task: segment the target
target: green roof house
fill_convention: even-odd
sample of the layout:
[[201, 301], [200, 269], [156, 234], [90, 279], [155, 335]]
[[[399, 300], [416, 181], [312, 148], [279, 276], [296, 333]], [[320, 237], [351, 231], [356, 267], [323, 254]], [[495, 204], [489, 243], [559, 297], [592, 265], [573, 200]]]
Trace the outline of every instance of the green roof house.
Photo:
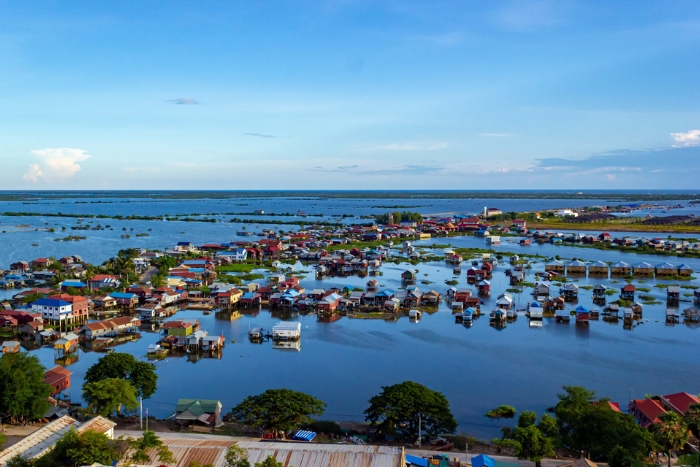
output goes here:
[[196, 428], [205, 428], [210, 430], [221, 425], [221, 413], [222, 405], [220, 401], [216, 400], [190, 399], [179, 399], [175, 411], [175, 419], [179, 424], [190, 426], [193, 431], [200, 431]]

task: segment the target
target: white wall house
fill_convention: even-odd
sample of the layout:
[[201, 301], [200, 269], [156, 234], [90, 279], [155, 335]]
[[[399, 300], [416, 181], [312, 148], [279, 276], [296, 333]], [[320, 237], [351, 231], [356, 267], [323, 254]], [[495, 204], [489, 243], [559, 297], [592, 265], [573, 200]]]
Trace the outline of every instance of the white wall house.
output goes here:
[[32, 312], [41, 314], [43, 319], [56, 321], [71, 318], [73, 314], [72, 305], [71, 303], [57, 299], [42, 298], [37, 300], [31, 304]]

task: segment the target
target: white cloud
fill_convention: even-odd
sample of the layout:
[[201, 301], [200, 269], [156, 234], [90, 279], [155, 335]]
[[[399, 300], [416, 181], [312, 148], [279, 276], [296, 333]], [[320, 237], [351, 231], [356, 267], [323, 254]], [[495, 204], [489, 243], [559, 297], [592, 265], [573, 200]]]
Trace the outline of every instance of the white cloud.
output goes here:
[[30, 164], [28, 172], [23, 175], [22, 179], [33, 183], [37, 183], [41, 181], [63, 181], [72, 177], [82, 169], [79, 163], [93, 157], [84, 150], [75, 148], [45, 148], [47, 149], [32, 150], [31, 153], [39, 159], [39, 163]]
[[448, 143], [444, 142], [405, 142], [401, 143], [394, 143], [363, 148], [367, 150], [396, 151], [432, 151], [444, 149], [448, 147]]
[[682, 132], [670, 134], [674, 141], [679, 144], [673, 147], [684, 147], [691, 146], [700, 145], [700, 130], [696, 129], [697, 130], [691, 130], [687, 132], [683, 133]]

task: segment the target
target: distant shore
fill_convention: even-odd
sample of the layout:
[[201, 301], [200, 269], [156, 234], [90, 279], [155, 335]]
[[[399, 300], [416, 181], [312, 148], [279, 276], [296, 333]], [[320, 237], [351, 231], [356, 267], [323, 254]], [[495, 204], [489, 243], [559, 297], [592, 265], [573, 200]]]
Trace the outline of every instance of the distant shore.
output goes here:
[[638, 223], [580, 223], [548, 222], [528, 222], [528, 230], [541, 230], [545, 229], [558, 230], [606, 231], [625, 232], [636, 232], [667, 233], [671, 234], [678, 233], [693, 233], [700, 234], [700, 226], [676, 225], [650, 225]]

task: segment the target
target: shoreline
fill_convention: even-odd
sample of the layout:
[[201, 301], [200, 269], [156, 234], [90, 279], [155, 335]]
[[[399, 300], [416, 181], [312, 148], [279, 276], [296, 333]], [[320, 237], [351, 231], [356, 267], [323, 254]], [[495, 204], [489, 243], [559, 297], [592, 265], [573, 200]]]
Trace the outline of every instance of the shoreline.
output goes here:
[[700, 226], [678, 226], [678, 228], [671, 227], [639, 224], [611, 224], [607, 225], [578, 223], [550, 223], [528, 222], [528, 226], [529, 230], [540, 230], [545, 229], [575, 231], [577, 230], [596, 231], [625, 232], [640, 232], [676, 234], [681, 233], [700, 234]]

